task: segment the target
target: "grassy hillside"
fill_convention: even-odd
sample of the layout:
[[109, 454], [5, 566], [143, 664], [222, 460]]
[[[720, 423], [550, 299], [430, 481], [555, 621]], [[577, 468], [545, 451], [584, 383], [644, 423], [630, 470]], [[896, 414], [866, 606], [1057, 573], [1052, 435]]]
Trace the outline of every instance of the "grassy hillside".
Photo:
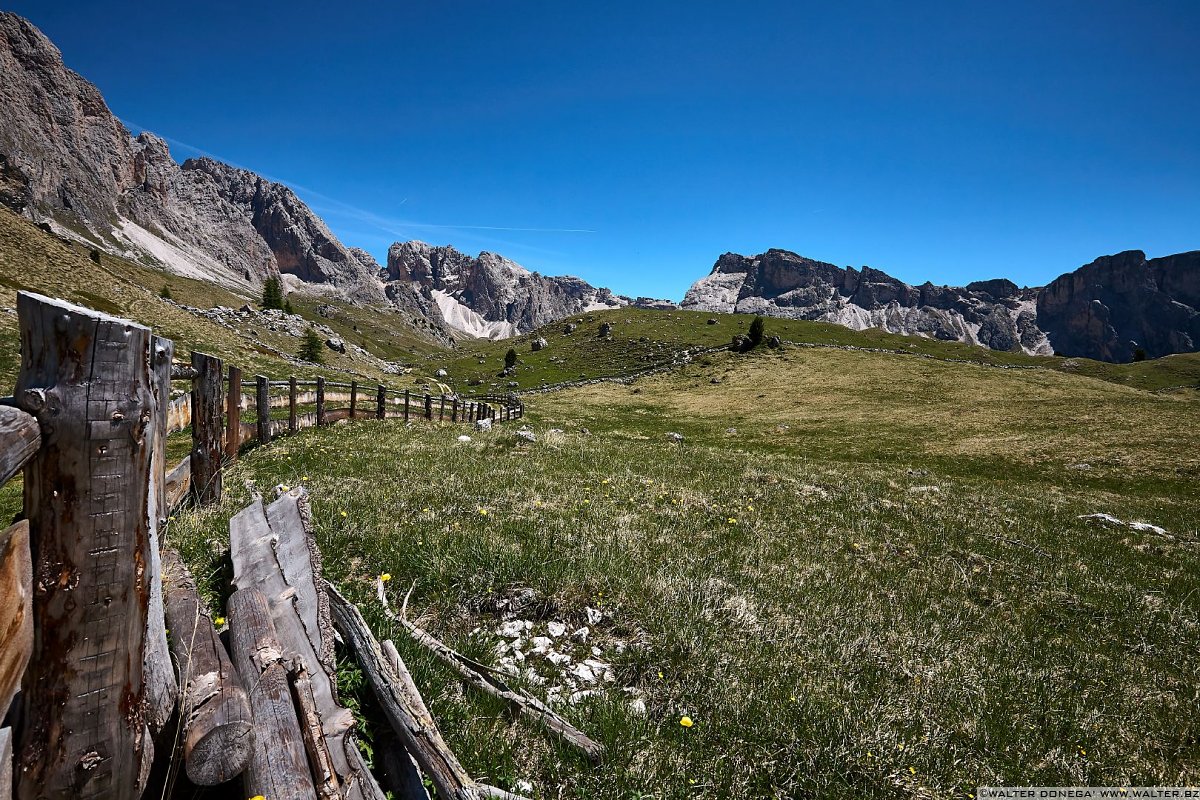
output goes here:
[[[522, 443], [509, 428], [457, 442], [461, 429], [370, 422], [309, 432], [250, 453], [225, 480], [232, 494], [219, 508], [179, 515], [166, 534], [217, 588], [227, 520], [255, 486], [308, 484], [328, 576], [362, 605], [379, 636], [396, 637], [448, 738], [473, 774], [507, 788], [528, 780], [536, 797], [938, 797], [969, 798], [978, 784], [1173, 785], [1200, 783], [1200, 531], [1198, 398], [1192, 392], [1157, 394], [1054, 370], [1013, 370], [842, 350], [792, 348], [781, 353], [717, 354], [634, 385], [602, 384], [528, 399], [535, 444]], [[479, 659], [502, 666], [503, 623], [529, 620], [517, 667], [528, 690], [548, 697], [596, 687], [563, 712], [607, 745], [613, 757], [595, 769], [461, 686], [378, 614], [371, 580], [384, 571], [398, 596], [415, 583], [412, 608], [435, 633]], [[557, 651], [611, 666], [612, 682], [574, 683], [531, 647], [531, 636], [549, 636], [551, 621], [589, 630], [587, 642], [555, 640]], [[1099, 525], [1079, 518], [1097, 512], [1163, 529]], [[665, 318], [622, 311], [633, 330]], [[556, 339], [549, 353], [576, 346]]]
[[[257, 307], [257, 298], [244, 297], [209, 283], [177, 276], [105, 254], [95, 263], [87, 249], [47, 233], [7, 210], [0, 207], [0, 386], [11, 388], [16, 373], [19, 344], [14, 308], [17, 290], [27, 290], [66, 299], [85, 306], [147, 324], [175, 341], [177, 353], [185, 355], [193, 347], [231, 360], [252, 374], [260, 371], [273, 376], [340, 372], [395, 383], [398, 379], [381, 372], [382, 361], [408, 361], [417, 353], [438, 348], [414, 328], [401, 315], [296, 295], [292, 298], [299, 314], [331, 328], [342, 338], [369, 351], [368, 357], [348, 349], [347, 355], [325, 349], [327, 366], [319, 369], [288, 360], [298, 350], [297, 338], [265, 328], [258, 319], [249, 318], [234, 324], [232, 329], [185, 310], [180, 305], [207, 309], [217, 306], [239, 308], [248, 302]], [[337, 309], [332, 319], [317, 315], [315, 307], [326, 301]], [[165, 287], [175, 303], [165, 301], [159, 296]]]
[[[503, 388], [511, 380], [526, 388], [586, 378], [625, 374], [670, 361], [673, 354], [691, 347], [713, 347], [728, 344], [734, 334], [747, 332], [753, 316], [687, 311], [653, 311], [630, 308], [582, 315], [549, 325], [516, 339], [493, 342], [468, 339], [453, 353], [431, 353], [426, 360], [427, 369], [446, 368], [454, 385], [461, 386], [474, 379]], [[896, 335], [877, 330], [855, 331], [835, 324], [800, 320], [767, 319], [767, 334], [800, 343], [839, 347], [879, 348], [918, 356], [993, 365], [1059, 370], [1149, 390], [1200, 384], [1200, 354], [1185, 354], [1135, 364], [1117, 365], [1085, 359], [1072, 359], [999, 352], [962, 343]], [[516, 374], [509, 378], [497, 377], [509, 347], [516, 349], [520, 358]], [[532, 353], [531, 342], [540, 336], [548, 340], [548, 348]], [[604, 322], [613, 325], [610, 339], [601, 339], [597, 333]], [[579, 326], [571, 335], [563, 332], [566, 321]]]

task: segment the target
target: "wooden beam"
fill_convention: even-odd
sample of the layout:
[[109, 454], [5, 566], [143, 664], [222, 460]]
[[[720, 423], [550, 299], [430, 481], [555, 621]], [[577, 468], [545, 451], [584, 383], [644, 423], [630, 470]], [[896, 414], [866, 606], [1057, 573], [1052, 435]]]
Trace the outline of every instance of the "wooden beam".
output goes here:
[[226, 408], [226, 457], [229, 462], [236, 461], [239, 454], [241, 434], [242, 369], [231, 365], [228, 369], [228, 390]]
[[20, 471], [36, 454], [41, 444], [41, 436], [37, 420], [32, 416], [17, 408], [0, 405], [0, 464], [0, 485], [6, 483]]
[[272, 800], [315, 800], [317, 794], [308, 763], [301, 730], [282, 660], [283, 650], [275, 631], [267, 599], [255, 589], [247, 588], [235, 591], [228, 601], [231, 647], [234, 664], [244, 684], [250, 688], [248, 696], [256, 729], [254, 745], [243, 778], [244, 795], [248, 797], [261, 795]]
[[414, 758], [424, 774], [433, 784], [439, 797], [460, 800], [477, 799], [483, 796], [443, 739], [417, 691], [414, 700], [415, 685], [405, 683], [389, 665], [379, 643], [372, 634], [358, 609], [330, 586], [329, 592], [334, 622], [343, 639], [355, 653], [369, 684], [392, 728], [406, 749]]
[[171, 631], [170, 642], [182, 686], [180, 724], [183, 730], [183, 755], [188, 778], [197, 785], [216, 785], [232, 779], [245, 769], [253, 749], [254, 731], [247, 695], [220, 640], [208, 611], [200, 599], [192, 576], [175, 551], [168, 549], [163, 554], [167, 622]]
[[202, 506], [218, 502], [222, 494], [222, 460], [224, 452], [222, 411], [224, 403], [222, 364], [221, 360], [202, 353], [192, 351], [192, 364], [198, 376], [193, 380], [192, 399], [192, 429], [191, 482], [192, 494], [197, 504]]
[[5, 717], [15, 694], [19, 689], [34, 646], [32, 571], [28, 521], [20, 521], [0, 534], [0, 721]]
[[154, 416], [147, 432], [151, 440], [150, 490], [148, 495], [149, 549], [150, 558], [148, 572], [150, 587], [146, 641], [143, 665], [147, 702], [147, 721], [152, 734], [156, 736], [165, 726], [174, 712], [179, 692], [167, 640], [163, 606], [162, 573], [159, 530], [165, 525], [169, 512], [166, 475], [166, 442], [170, 411], [170, 368], [173, 360], [174, 346], [171, 340], [156, 336], [152, 339]]
[[376, 419], [381, 420], [386, 419], [386, 387], [381, 384], [377, 386], [376, 405]]
[[325, 379], [318, 376], [316, 384], [316, 409], [317, 425], [322, 426], [327, 425], [325, 405]]
[[432, 421], [432, 398], [430, 394], [426, 392], [424, 399], [425, 418], [430, 421]]
[[153, 750], [146, 722], [143, 666], [150, 586], [146, 571], [150, 562], [148, 509], [151, 451], [147, 430], [154, 413], [150, 331], [143, 326], [39, 295], [19, 291], [17, 301], [23, 355], [16, 395], [23, 408], [38, 417], [44, 444], [26, 470], [24, 501], [34, 551], [34, 650], [23, 684], [17, 798], [130, 798], [140, 796]]
[[299, 429], [297, 407], [297, 381], [295, 376], [289, 377], [289, 387], [288, 406], [289, 410], [288, 429], [290, 433], [296, 433]]
[[191, 484], [191, 463], [190, 456], [184, 458], [174, 467], [168, 471], [164, 479], [166, 490], [166, 509], [168, 513], [179, 505], [188, 495]]
[[270, 408], [269, 379], [265, 376], [259, 374], [256, 378], [256, 425], [258, 445], [268, 444], [271, 438], [270, 421]]

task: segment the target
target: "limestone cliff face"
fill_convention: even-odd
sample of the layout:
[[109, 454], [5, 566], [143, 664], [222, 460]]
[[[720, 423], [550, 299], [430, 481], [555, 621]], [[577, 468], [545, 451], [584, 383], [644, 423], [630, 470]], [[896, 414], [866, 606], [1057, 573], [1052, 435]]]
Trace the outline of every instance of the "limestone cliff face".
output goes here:
[[1200, 250], [1147, 260], [1143, 251], [1128, 251], [1098, 259], [1051, 282], [1039, 295], [1037, 306], [1038, 320], [1056, 350], [1066, 355], [1081, 355], [1109, 361], [1130, 361], [1140, 348], [1150, 358], [1200, 349]]
[[145, 132], [134, 138], [108, 108], [98, 89], [66, 66], [58, 49], [31, 23], [11, 13], [0, 13], [0, 184], [0, 200], [34, 220], [51, 222], [61, 233], [91, 242], [96, 247], [158, 265], [168, 270], [246, 290], [255, 290], [267, 276], [284, 275], [292, 289], [341, 295], [361, 302], [385, 303], [379, 278], [349, 252], [289, 188], [208, 158], [175, 163], [164, 140]]
[[891, 332], [973, 343], [997, 349], [1049, 354], [1051, 347], [1036, 324], [1033, 307], [1037, 289], [1021, 289], [1004, 279], [973, 283], [967, 287], [911, 286], [871, 267], [845, 269], [777, 248], [752, 257], [729, 253], [720, 256], [709, 275], [695, 283], [687, 293], [680, 307], [706, 311], [750, 313], [839, 323], [855, 329], [881, 328]]
[[387, 273], [389, 284], [409, 285], [436, 301], [450, 326], [476, 337], [506, 338], [577, 313], [629, 305], [630, 300], [571, 276], [547, 277], [531, 271], [512, 261], [494, 253], [484, 252], [474, 258], [447, 246], [434, 246], [417, 241], [393, 244], [389, 251]]

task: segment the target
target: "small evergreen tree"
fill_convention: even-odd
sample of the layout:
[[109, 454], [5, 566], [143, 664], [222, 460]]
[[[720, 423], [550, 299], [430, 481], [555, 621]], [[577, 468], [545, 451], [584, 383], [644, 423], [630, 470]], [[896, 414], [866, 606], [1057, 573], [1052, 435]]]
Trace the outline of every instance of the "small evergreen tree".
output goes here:
[[160, 298], [166, 299], [168, 300], [172, 299], [172, 295], [169, 285], [164, 284], [159, 294]]
[[511, 348], [506, 352], [504, 361], [506, 369], [510, 369], [515, 366], [518, 358], [518, 354], [514, 348]]
[[748, 338], [748, 349], [752, 349], [762, 343], [764, 336], [764, 331], [765, 325], [762, 317], [756, 316], [749, 327]]
[[278, 277], [271, 276], [265, 281], [263, 289], [261, 305], [264, 309], [283, 309], [283, 296], [281, 283]]
[[291, 315], [295, 313], [292, 305], [289, 298], [284, 301], [283, 309], [286, 314]]
[[298, 356], [302, 360], [317, 364], [324, 364], [324, 359], [323, 343], [315, 328], [309, 327], [304, 336]]

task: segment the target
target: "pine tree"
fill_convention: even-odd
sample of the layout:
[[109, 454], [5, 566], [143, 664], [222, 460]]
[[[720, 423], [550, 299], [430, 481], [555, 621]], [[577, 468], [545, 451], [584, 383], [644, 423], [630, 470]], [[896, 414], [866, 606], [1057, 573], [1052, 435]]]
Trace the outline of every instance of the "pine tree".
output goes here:
[[292, 305], [289, 298], [284, 301], [283, 309], [286, 314], [291, 315], [295, 313]]
[[159, 294], [160, 298], [166, 299], [168, 300], [172, 299], [172, 295], [169, 285], [164, 284]]
[[263, 289], [261, 305], [264, 309], [283, 309], [283, 296], [281, 283], [278, 277], [271, 276], [265, 281]]
[[516, 350], [512, 348], [510, 348], [505, 355], [505, 369], [512, 369], [516, 364], [518, 357]]
[[302, 342], [298, 357], [303, 360], [311, 363], [320, 364], [324, 364], [324, 358], [323, 343], [319, 335], [314, 328], [310, 327], [307, 331]]
[[748, 337], [749, 341], [748, 345], [748, 349], [753, 349], [763, 342], [765, 325], [762, 317], [756, 316], [749, 327]]

